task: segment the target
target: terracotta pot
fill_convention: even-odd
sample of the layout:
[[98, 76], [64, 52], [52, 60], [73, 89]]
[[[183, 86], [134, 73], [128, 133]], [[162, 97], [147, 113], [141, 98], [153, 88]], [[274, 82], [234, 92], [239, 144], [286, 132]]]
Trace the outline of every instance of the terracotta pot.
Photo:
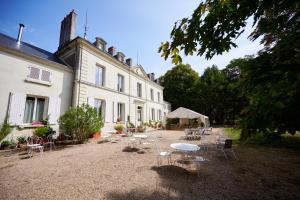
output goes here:
[[97, 133], [96, 131], [93, 135], [93, 139], [99, 139], [101, 136], [101, 132], [99, 130]]
[[123, 130], [117, 130], [117, 134], [122, 134]]

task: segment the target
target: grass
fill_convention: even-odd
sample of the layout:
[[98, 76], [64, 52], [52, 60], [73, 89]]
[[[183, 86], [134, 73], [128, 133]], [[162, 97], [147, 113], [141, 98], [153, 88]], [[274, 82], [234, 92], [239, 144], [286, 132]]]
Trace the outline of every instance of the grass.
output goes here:
[[[267, 137], [266, 134], [259, 133], [255, 135], [253, 135], [244, 141], [242, 142], [245, 144], [251, 144], [268, 146], [277, 147], [283, 147], [287, 148], [300, 149], [300, 132], [298, 132], [294, 135], [292, 135], [288, 133], [278, 136], [274, 135], [273, 137]], [[230, 138], [236, 142], [240, 140], [241, 129], [231, 128], [225, 128], [225, 132]]]

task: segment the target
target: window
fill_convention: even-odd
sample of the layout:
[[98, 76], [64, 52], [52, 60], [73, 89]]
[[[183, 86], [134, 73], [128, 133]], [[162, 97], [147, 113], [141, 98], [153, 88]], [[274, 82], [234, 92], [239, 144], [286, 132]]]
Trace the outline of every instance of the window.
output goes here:
[[119, 93], [120, 92], [124, 92], [124, 76], [123, 76], [119, 74], [118, 75], [118, 85], [117, 85]]
[[29, 72], [27, 76], [27, 79], [33, 80], [32, 79], [36, 80], [50, 83], [51, 81], [51, 72], [46, 70], [43, 70], [39, 68], [35, 67], [29, 67]]
[[95, 107], [98, 114], [102, 116], [104, 122], [105, 120], [105, 102], [104, 100], [96, 99], [95, 98], [94, 105], [95, 103], [94, 107]]
[[43, 98], [33, 97], [27, 96], [26, 98], [24, 115], [23, 122], [26, 123], [31, 123], [34, 121], [40, 121], [44, 119], [45, 109], [45, 99]]
[[159, 120], [160, 122], [161, 118], [161, 110], [157, 110], [157, 120]]
[[160, 101], [160, 92], [157, 92], [157, 97], [159, 103]]
[[155, 118], [155, 109], [153, 107], [151, 110], [151, 120], [153, 120], [154, 122]]
[[118, 103], [118, 121], [125, 121], [125, 104], [123, 103]]
[[150, 89], [150, 94], [151, 100], [155, 100], [154, 99], [153, 89]]
[[141, 83], [137, 83], [137, 95], [138, 97], [142, 97], [142, 87]]
[[104, 68], [99, 66], [96, 66], [96, 73], [95, 84], [98, 86], [104, 86]]

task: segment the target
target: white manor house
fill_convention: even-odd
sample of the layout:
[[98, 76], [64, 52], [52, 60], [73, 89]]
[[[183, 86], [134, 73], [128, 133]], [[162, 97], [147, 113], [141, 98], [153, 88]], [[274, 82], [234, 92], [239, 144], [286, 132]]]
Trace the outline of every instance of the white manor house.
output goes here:
[[141, 65], [132, 66], [132, 58], [125, 59], [125, 55], [121, 52], [116, 52], [116, 48], [112, 46], [107, 49], [105, 40], [99, 37], [92, 43], [86, 39], [76, 35], [76, 14], [73, 10], [65, 17], [61, 23], [59, 46], [54, 54], [22, 41], [22, 36], [24, 25], [20, 24], [18, 38], [13, 38], [4, 34], [0, 33], [0, 121], [1, 124], [7, 116], [8, 121], [14, 128], [9, 137], [13, 138], [25, 134], [30, 135], [36, 126], [33, 122], [48, 118], [51, 125], [58, 131], [58, 125], [57, 121], [61, 115], [65, 113], [68, 108], [86, 103], [96, 108], [102, 115], [107, 129], [112, 128], [115, 123], [120, 121], [125, 124], [129, 121], [136, 125], [151, 120], [161, 122], [170, 110], [171, 105], [163, 100], [163, 87], [158, 84], [153, 73], [147, 74]]

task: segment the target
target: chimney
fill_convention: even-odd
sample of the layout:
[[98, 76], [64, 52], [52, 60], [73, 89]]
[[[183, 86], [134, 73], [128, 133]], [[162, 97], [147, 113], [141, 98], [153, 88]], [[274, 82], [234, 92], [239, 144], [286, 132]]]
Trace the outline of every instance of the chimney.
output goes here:
[[59, 48], [63, 46], [70, 41], [76, 37], [76, 17], [77, 15], [73, 9], [66, 17], [65, 16], [61, 23], [60, 38], [59, 44]]
[[112, 46], [108, 48], [108, 53], [113, 56], [115, 55], [116, 49], [116, 48]]
[[123, 63], [124, 63], [125, 55], [121, 52], [117, 52], [117, 54], [115, 56], [117, 59], [118, 60]]
[[103, 51], [106, 51], [106, 44], [107, 44], [105, 40], [99, 37], [96, 37], [96, 40], [94, 44], [97, 48]]
[[129, 66], [132, 66], [132, 59], [131, 58], [127, 58], [126, 60], [126, 64]]
[[17, 43], [20, 44], [21, 43], [23, 30], [25, 26], [25, 25], [20, 23], [19, 26], [19, 30], [17, 39]]

